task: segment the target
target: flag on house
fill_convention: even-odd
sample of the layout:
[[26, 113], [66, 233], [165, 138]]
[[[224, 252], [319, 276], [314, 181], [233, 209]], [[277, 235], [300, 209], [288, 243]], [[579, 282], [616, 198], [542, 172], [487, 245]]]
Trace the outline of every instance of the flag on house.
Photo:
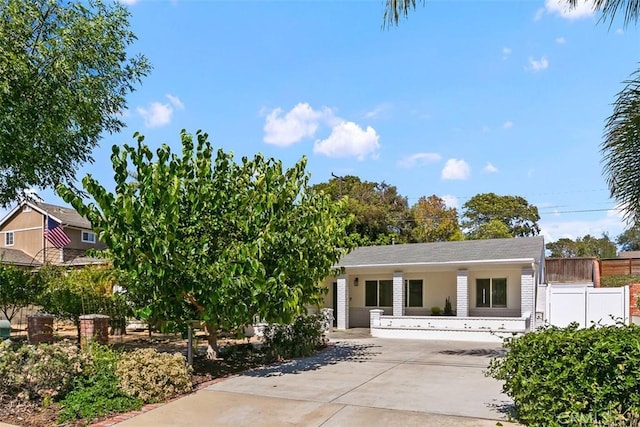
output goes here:
[[47, 216], [44, 232], [44, 238], [51, 242], [54, 247], [58, 248], [62, 248], [69, 244], [71, 240], [67, 234], [65, 233], [60, 224], [59, 224], [54, 220]]

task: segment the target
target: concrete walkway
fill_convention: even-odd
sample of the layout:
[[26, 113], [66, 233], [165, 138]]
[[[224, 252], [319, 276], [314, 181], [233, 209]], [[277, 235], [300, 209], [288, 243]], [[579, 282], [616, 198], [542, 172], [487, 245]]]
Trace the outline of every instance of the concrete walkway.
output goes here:
[[198, 425], [221, 426], [417, 426], [431, 425], [444, 426], [496, 426], [498, 421], [505, 425], [506, 413], [512, 402], [501, 391], [501, 386], [497, 381], [485, 377], [483, 372], [492, 357], [502, 354], [503, 349], [493, 344], [361, 338], [336, 341], [333, 347], [313, 357], [297, 360], [281, 365], [257, 369], [212, 385], [203, 390], [122, 422], [118, 426], [189, 426]]

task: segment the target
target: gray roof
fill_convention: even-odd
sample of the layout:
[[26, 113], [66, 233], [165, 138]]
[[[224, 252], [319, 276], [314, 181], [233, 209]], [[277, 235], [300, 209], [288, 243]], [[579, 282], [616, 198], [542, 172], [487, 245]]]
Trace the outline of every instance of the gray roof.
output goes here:
[[417, 264], [461, 263], [470, 262], [476, 263], [483, 262], [494, 262], [502, 260], [531, 260], [538, 263], [544, 252], [544, 240], [542, 236], [504, 239], [475, 240], [392, 245], [360, 247], [355, 249], [340, 260], [338, 267], [381, 266]]
[[65, 207], [44, 203], [37, 202], [33, 204], [51, 216], [62, 221], [62, 225], [85, 229], [91, 229], [92, 227], [90, 222], [79, 214], [76, 210], [70, 207]]
[[31, 256], [19, 250], [15, 249], [4, 248], [0, 248], [0, 262], [6, 264], [10, 264], [24, 266], [40, 266], [41, 262], [37, 261]]

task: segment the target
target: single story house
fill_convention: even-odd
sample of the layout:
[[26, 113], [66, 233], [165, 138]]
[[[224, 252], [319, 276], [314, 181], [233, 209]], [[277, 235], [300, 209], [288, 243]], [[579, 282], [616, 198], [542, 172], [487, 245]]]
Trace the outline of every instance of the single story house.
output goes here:
[[[370, 327], [372, 336], [472, 340], [495, 340], [499, 337], [531, 330], [535, 319], [537, 286], [544, 281], [544, 239], [538, 236], [533, 237], [360, 247], [343, 257], [337, 266], [342, 269], [343, 275], [328, 278], [326, 282], [329, 291], [325, 299], [325, 307], [334, 309], [335, 328]], [[448, 316], [432, 315], [432, 308], [437, 306], [442, 315], [447, 299], [452, 307]]]

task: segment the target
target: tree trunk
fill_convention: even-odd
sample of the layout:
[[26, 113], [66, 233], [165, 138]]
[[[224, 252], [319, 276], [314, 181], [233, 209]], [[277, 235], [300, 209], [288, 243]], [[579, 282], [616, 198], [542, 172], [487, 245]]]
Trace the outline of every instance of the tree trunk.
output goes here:
[[217, 343], [217, 327], [213, 323], [207, 322], [205, 325], [205, 331], [207, 334], [208, 347], [207, 350], [207, 359], [213, 360], [217, 359], [218, 348]]

